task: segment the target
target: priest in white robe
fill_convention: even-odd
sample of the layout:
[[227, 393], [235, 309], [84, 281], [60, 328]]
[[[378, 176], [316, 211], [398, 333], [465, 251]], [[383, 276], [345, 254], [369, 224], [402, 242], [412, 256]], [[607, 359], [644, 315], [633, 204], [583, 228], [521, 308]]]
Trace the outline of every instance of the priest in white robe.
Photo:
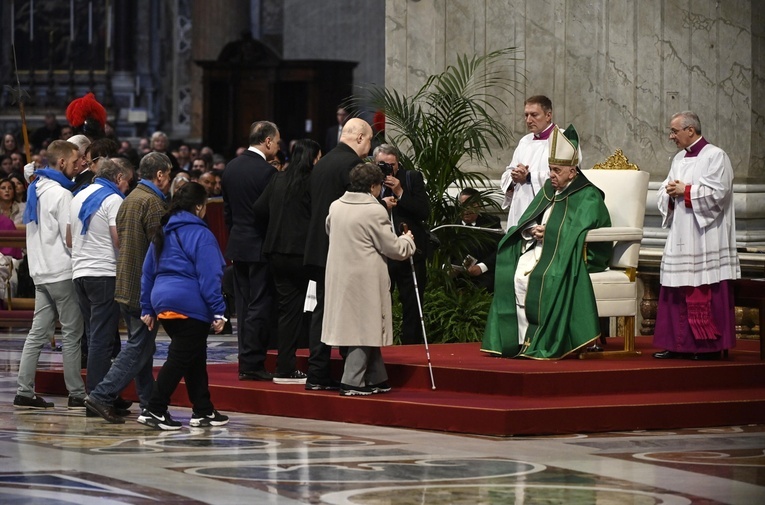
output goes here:
[[[502, 205], [503, 210], [509, 208], [507, 226], [508, 230], [517, 224], [520, 218], [549, 177], [549, 144], [548, 140], [554, 128], [559, 128], [552, 122], [552, 102], [548, 97], [541, 95], [535, 95], [526, 99], [524, 103], [524, 120], [530, 133], [521, 138], [513, 154], [512, 160], [501, 177], [500, 186], [505, 196]], [[581, 164], [581, 152], [579, 148], [578, 155]]]
[[732, 186], [733, 172], [729, 157], [724, 151], [708, 142], [701, 134], [701, 125], [698, 117], [694, 112], [686, 111], [672, 115], [669, 138], [682, 150], [673, 158], [669, 175], [658, 190], [658, 207], [663, 217], [662, 227], [670, 228], [661, 263], [660, 280], [661, 284], [653, 345], [666, 350], [654, 354], [654, 358], [667, 359], [684, 358], [706, 360], [720, 359], [722, 351], [735, 346], [735, 319], [732, 280], [740, 278], [740, 266], [736, 248], [734, 207]]

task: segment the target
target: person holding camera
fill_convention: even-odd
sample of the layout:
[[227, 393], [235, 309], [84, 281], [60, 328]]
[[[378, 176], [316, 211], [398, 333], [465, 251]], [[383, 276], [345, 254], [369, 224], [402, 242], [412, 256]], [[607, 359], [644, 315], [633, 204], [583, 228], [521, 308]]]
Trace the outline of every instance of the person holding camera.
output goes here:
[[[430, 214], [430, 205], [422, 174], [415, 170], [406, 170], [399, 164], [400, 154], [397, 148], [389, 144], [382, 144], [373, 150], [373, 158], [385, 175], [381, 198], [387, 209], [396, 231], [400, 230], [402, 224], [406, 224], [415, 237], [416, 251], [413, 257], [419, 295], [422, 301], [427, 280], [426, 273], [426, 262], [429, 244], [424, 222]], [[415, 344], [424, 342], [411, 265], [408, 259], [404, 261], [389, 259], [388, 266], [391, 283], [391, 293], [397, 286], [403, 310], [401, 344]]]

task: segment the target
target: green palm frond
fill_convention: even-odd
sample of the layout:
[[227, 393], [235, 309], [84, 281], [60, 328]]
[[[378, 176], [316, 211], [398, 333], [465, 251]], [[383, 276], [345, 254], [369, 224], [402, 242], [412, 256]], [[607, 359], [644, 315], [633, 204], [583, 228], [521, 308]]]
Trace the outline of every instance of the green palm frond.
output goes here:
[[[459, 207], [448, 191], [467, 187], [488, 188], [488, 178], [483, 172], [464, 169], [465, 165], [487, 166], [493, 148], [502, 148], [510, 138], [509, 130], [500, 120], [507, 105], [500, 97], [515, 94], [519, 80], [514, 72], [516, 48], [506, 48], [480, 56], [461, 55], [442, 72], [428, 77], [423, 85], [411, 95], [404, 95], [397, 90], [380, 87], [369, 88], [357, 98], [352, 98], [347, 105], [352, 108], [384, 111], [386, 120], [385, 142], [395, 145], [401, 152], [400, 163], [407, 169], [420, 170], [425, 178], [431, 206], [430, 227], [453, 222], [459, 214]], [[434, 280], [431, 284], [455, 293], [448, 279], [439, 281], [443, 276], [439, 266], [464, 252], [466, 241], [455, 231], [438, 230], [442, 245], [430, 263], [429, 278]], [[482, 191], [481, 199], [485, 206], [496, 207], [493, 191]]]

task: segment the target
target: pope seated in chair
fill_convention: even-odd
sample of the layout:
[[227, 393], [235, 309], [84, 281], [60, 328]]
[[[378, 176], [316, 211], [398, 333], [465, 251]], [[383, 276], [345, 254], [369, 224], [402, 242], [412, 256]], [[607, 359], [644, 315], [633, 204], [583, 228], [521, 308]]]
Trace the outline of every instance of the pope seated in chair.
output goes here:
[[585, 347], [599, 337], [598, 312], [589, 273], [603, 271], [607, 268], [613, 246], [611, 242], [585, 244], [586, 233], [591, 229], [611, 226], [610, 219], [602, 192], [588, 181], [579, 169], [578, 134], [572, 125], [564, 133], [557, 130], [550, 136], [550, 178], [528, 207], [516, 226], [512, 227], [500, 242], [497, 255], [494, 299], [489, 314], [481, 350], [495, 355], [539, 359], [558, 359]]

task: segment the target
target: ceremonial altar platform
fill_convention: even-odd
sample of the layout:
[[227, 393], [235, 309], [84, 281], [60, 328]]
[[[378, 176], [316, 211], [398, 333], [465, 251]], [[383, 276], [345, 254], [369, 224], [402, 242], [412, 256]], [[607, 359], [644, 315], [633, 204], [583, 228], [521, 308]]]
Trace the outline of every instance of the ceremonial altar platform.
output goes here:
[[[217, 409], [229, 413], [239, 412], [484, 435], [503, 436], [621, 431], [757, 424], [765, 424], [765, 362], [759, 360], [759, 342], [742, 340], [726, 359], [718, 361], [661, 360], [652, 358], [651, 337], [637, 337], [636, 348], [643, 354], [629, 359], [580, 360], [574, 356], [558, 361], [495, 358], [479, 352], [479, 343], [430, 345], [436, 389], [432, 391], [423, 346], [399, 346], [384, 348], [383, 352], [393, 392], [365, 397], [340, 397], [336, 391], [305, 391], [303, 385], [279, 385], [268, 382], [239, 381], [236, 363], [209, 365], [210, 390]], [[40, 370], [37, 375], [37, 391], [42, 394], [66, 394], [61, 370]], [[182, 385], [173, 396], [173, 405], [190, 406]], [[333, 365], [339, 378], [342, 364], [339, 355], [333, 353]], [[299, 350], [298, 366], [305, 369], [307, 350]], [[607, 348], [622, 348], [621, 338], [610, 338]], [[267, 365], [270, 370], [275, 366], [275, 355], [269, 354]], [[125, 392], [125, 397], [135, 400], [133, 389]]]

